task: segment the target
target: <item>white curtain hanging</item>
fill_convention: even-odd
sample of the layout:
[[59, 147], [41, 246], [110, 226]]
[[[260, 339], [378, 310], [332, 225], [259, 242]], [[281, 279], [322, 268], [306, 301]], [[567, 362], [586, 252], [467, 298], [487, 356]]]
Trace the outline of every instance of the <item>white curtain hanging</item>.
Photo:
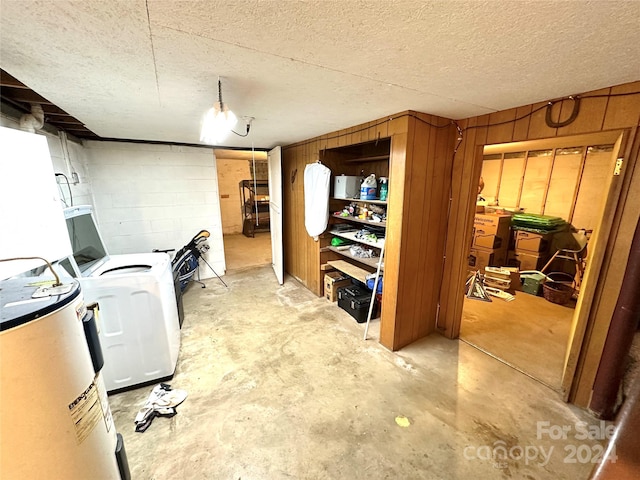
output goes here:
[[331, 174], [331, 170], [321, 163], [318, 162], [305, 166], [304, 177], [305, 220], [305, 226], [308, 233], [311, 236], [317, 241], [319, 236], [327, 227], [329, 215], [329, 195]]

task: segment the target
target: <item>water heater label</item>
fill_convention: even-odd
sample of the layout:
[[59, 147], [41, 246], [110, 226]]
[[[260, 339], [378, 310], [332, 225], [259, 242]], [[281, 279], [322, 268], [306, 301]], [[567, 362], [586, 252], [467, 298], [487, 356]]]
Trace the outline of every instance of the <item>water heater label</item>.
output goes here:
[[101, 406], [97, 387], [94, 381], [88, 386], [86, 390], [79, 395], [73, 402], [69, 404], [69, 411], [75, 427], [77, 443], [80, 444], [86, 439], [103, 417], [103, 412]]
[[98, 394], [100, 399], [103, 416], [107, 432], [109, 432], [113, 426], [113, 419], [108, 400], [108, 395], [101, 376], [101, 372], [95, 375], [94, 383], [97, 387]]

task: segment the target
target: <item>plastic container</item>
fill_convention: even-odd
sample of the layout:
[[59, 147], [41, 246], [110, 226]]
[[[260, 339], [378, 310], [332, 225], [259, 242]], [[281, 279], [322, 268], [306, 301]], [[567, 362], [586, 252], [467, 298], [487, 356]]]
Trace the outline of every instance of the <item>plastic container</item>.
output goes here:
[[360, 200], [375, 200], [377, 197], [377, 185], [376, 181], [375, 174], [371, 174], [363, 180], [360, 190]]
[[360, 185], [361, 181], [360, 177], [356, 176], [347, 176], [343, 174], [334, 178], [334, 198], [357, 198], [359, 194], [360, 190]]
[[[347, 312], [355, 319], [357, 323], [362, 323], [366, 322], [372, 295], [370, 292], [363, 288], [354, 285], [341, 288], [338, 291], [338, 306]], [[374, 303], [374, 310], [372, 314], [372, 318], [377, 318], [377, 310]]]
[[388, 178], [386, 177], [380, 177], [379, 198], [382, 202], [387, 200], [388, 192]]

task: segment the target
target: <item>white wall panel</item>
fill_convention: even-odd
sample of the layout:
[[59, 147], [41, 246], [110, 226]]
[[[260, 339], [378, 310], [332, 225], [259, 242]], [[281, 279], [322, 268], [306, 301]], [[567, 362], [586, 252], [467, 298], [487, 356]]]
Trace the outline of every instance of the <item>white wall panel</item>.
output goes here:
[[[203, 229], [210, 231], [211, 236], [208, 242], [211, 248], [205, 257], [219, 275], [225, 272], [225, 268], [218, 192], [216, 162], [212, 150], [203, 148], [118, 142], [91, 142], [86, 143], [89, 172], [93, 181], [96, 217], [108, 250], [113, 254], [150, 252], [154, 248], [164, 249], [169, 248], [180, 249], [198, 232]], [[209, 278], [214, 274], [205, 266], [201, 271], [201, 278]]]

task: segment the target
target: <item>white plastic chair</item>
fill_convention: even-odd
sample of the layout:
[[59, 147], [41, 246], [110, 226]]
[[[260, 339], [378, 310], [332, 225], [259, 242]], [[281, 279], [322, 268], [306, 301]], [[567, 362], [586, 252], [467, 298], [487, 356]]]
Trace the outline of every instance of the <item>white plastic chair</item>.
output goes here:
[[557, 233], [554, 237], [553, 241], [556, 251], [551, 258], [540, 271], [544, 273], [549, 266], [557, 259], [568, 260], [575, 264], [576, 271], [574, 279], [575, 283], [575, 288], [579, 289], [582, 277], [584, 273], [587, 250], [588, 239], [585, 231], [582, 230], [577, 232], [570, 231]]

